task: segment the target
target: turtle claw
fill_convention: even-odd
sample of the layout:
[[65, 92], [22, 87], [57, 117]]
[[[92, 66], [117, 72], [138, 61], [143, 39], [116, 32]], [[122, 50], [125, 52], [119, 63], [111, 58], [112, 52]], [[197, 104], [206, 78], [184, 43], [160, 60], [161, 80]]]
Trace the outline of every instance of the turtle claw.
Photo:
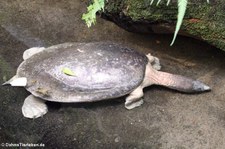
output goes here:
[[26, 98], [22, 107], [22, 114], [23, 112], [24, 117], [29, 118], [37, 118], [42, 116], [46, 114], [48, 110], [47, 105], [46, 106], [45, 101], [32, 95], [31, 95]]

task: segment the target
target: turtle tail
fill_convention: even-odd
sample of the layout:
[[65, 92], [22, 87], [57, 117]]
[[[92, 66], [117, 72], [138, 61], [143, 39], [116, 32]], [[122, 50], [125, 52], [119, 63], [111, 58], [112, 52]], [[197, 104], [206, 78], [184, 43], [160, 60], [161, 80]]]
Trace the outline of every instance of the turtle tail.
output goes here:
[[27, 78], [23, 77], [18, 77], [16, 74], [15, 76], [11, 78], [11, 79], [6, 82], [2, 84], [3, 86], [7, 85], [16, 86], [21, 86], [25, 87], [27, 84]]
[[155, 71], [156, 74], [154, 76], [156, 77], [150, 78], [153, 80], [153, 84], [160, 85], [173, 89], [183, 92], [190, 93], [200, 92], [207, 91], [211, 90], [210, 87], [203, 83], [197, 80], [196, 80], [186, 77], [179, 75], [172, 74], [164, 72], [159, 71]]

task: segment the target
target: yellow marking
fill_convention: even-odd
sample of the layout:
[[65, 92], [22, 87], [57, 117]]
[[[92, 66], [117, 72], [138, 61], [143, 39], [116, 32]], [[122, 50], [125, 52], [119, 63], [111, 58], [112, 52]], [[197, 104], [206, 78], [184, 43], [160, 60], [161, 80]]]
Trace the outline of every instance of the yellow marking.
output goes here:
[[37, 88], [36, 92], [41, 94], [45, 96], [49, 96], [50, 91], [49, 90], [49, 89], [38, 87], [40, 88]]
[[75, 74], [71, 69], [67, 68], [63, 68], [62, 71], [64, 74], [71, 76], [75, 76]]

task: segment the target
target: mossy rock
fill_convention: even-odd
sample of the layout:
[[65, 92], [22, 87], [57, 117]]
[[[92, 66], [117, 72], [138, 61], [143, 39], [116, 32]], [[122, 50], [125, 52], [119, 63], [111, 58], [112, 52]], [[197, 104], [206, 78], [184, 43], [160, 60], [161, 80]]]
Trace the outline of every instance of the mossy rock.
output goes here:
[[[140, 1], [132, 0], [123, 0], [121, 1], [109, 1], [106, 5], [103, 17], [110, 20], [114, 22], [118, 25], [129, 31], [133, 32], [144, 33], [153, 33], [151, 32], [160, 33], [174, 33], [178, 13], [177, 6], [177, 2], [171, 2], [167, 7], [166, 2], [168, 1], [163, 1], [157, 6], [157, 0], [150, 6], [151, 0], [138, 0]], [[198, 0], [194, 1], [189, 1], [184, 19], [179, 34], [190, 36], [200, 39], [225, 51], [225, 18], [224, 11], [225, 9], [224, 0], [210, 0], [209, 4], [204, 0]]]

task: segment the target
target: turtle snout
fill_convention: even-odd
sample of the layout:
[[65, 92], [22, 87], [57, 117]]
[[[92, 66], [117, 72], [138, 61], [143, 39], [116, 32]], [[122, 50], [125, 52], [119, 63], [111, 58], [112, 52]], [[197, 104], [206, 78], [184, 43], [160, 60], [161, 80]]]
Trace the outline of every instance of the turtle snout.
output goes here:
[[194, 81], [193, 84], [193, 89], [198, 92], [206, 91], [210, 91], [212, 89], [210, 87], [203, 83], [199, 81]]

